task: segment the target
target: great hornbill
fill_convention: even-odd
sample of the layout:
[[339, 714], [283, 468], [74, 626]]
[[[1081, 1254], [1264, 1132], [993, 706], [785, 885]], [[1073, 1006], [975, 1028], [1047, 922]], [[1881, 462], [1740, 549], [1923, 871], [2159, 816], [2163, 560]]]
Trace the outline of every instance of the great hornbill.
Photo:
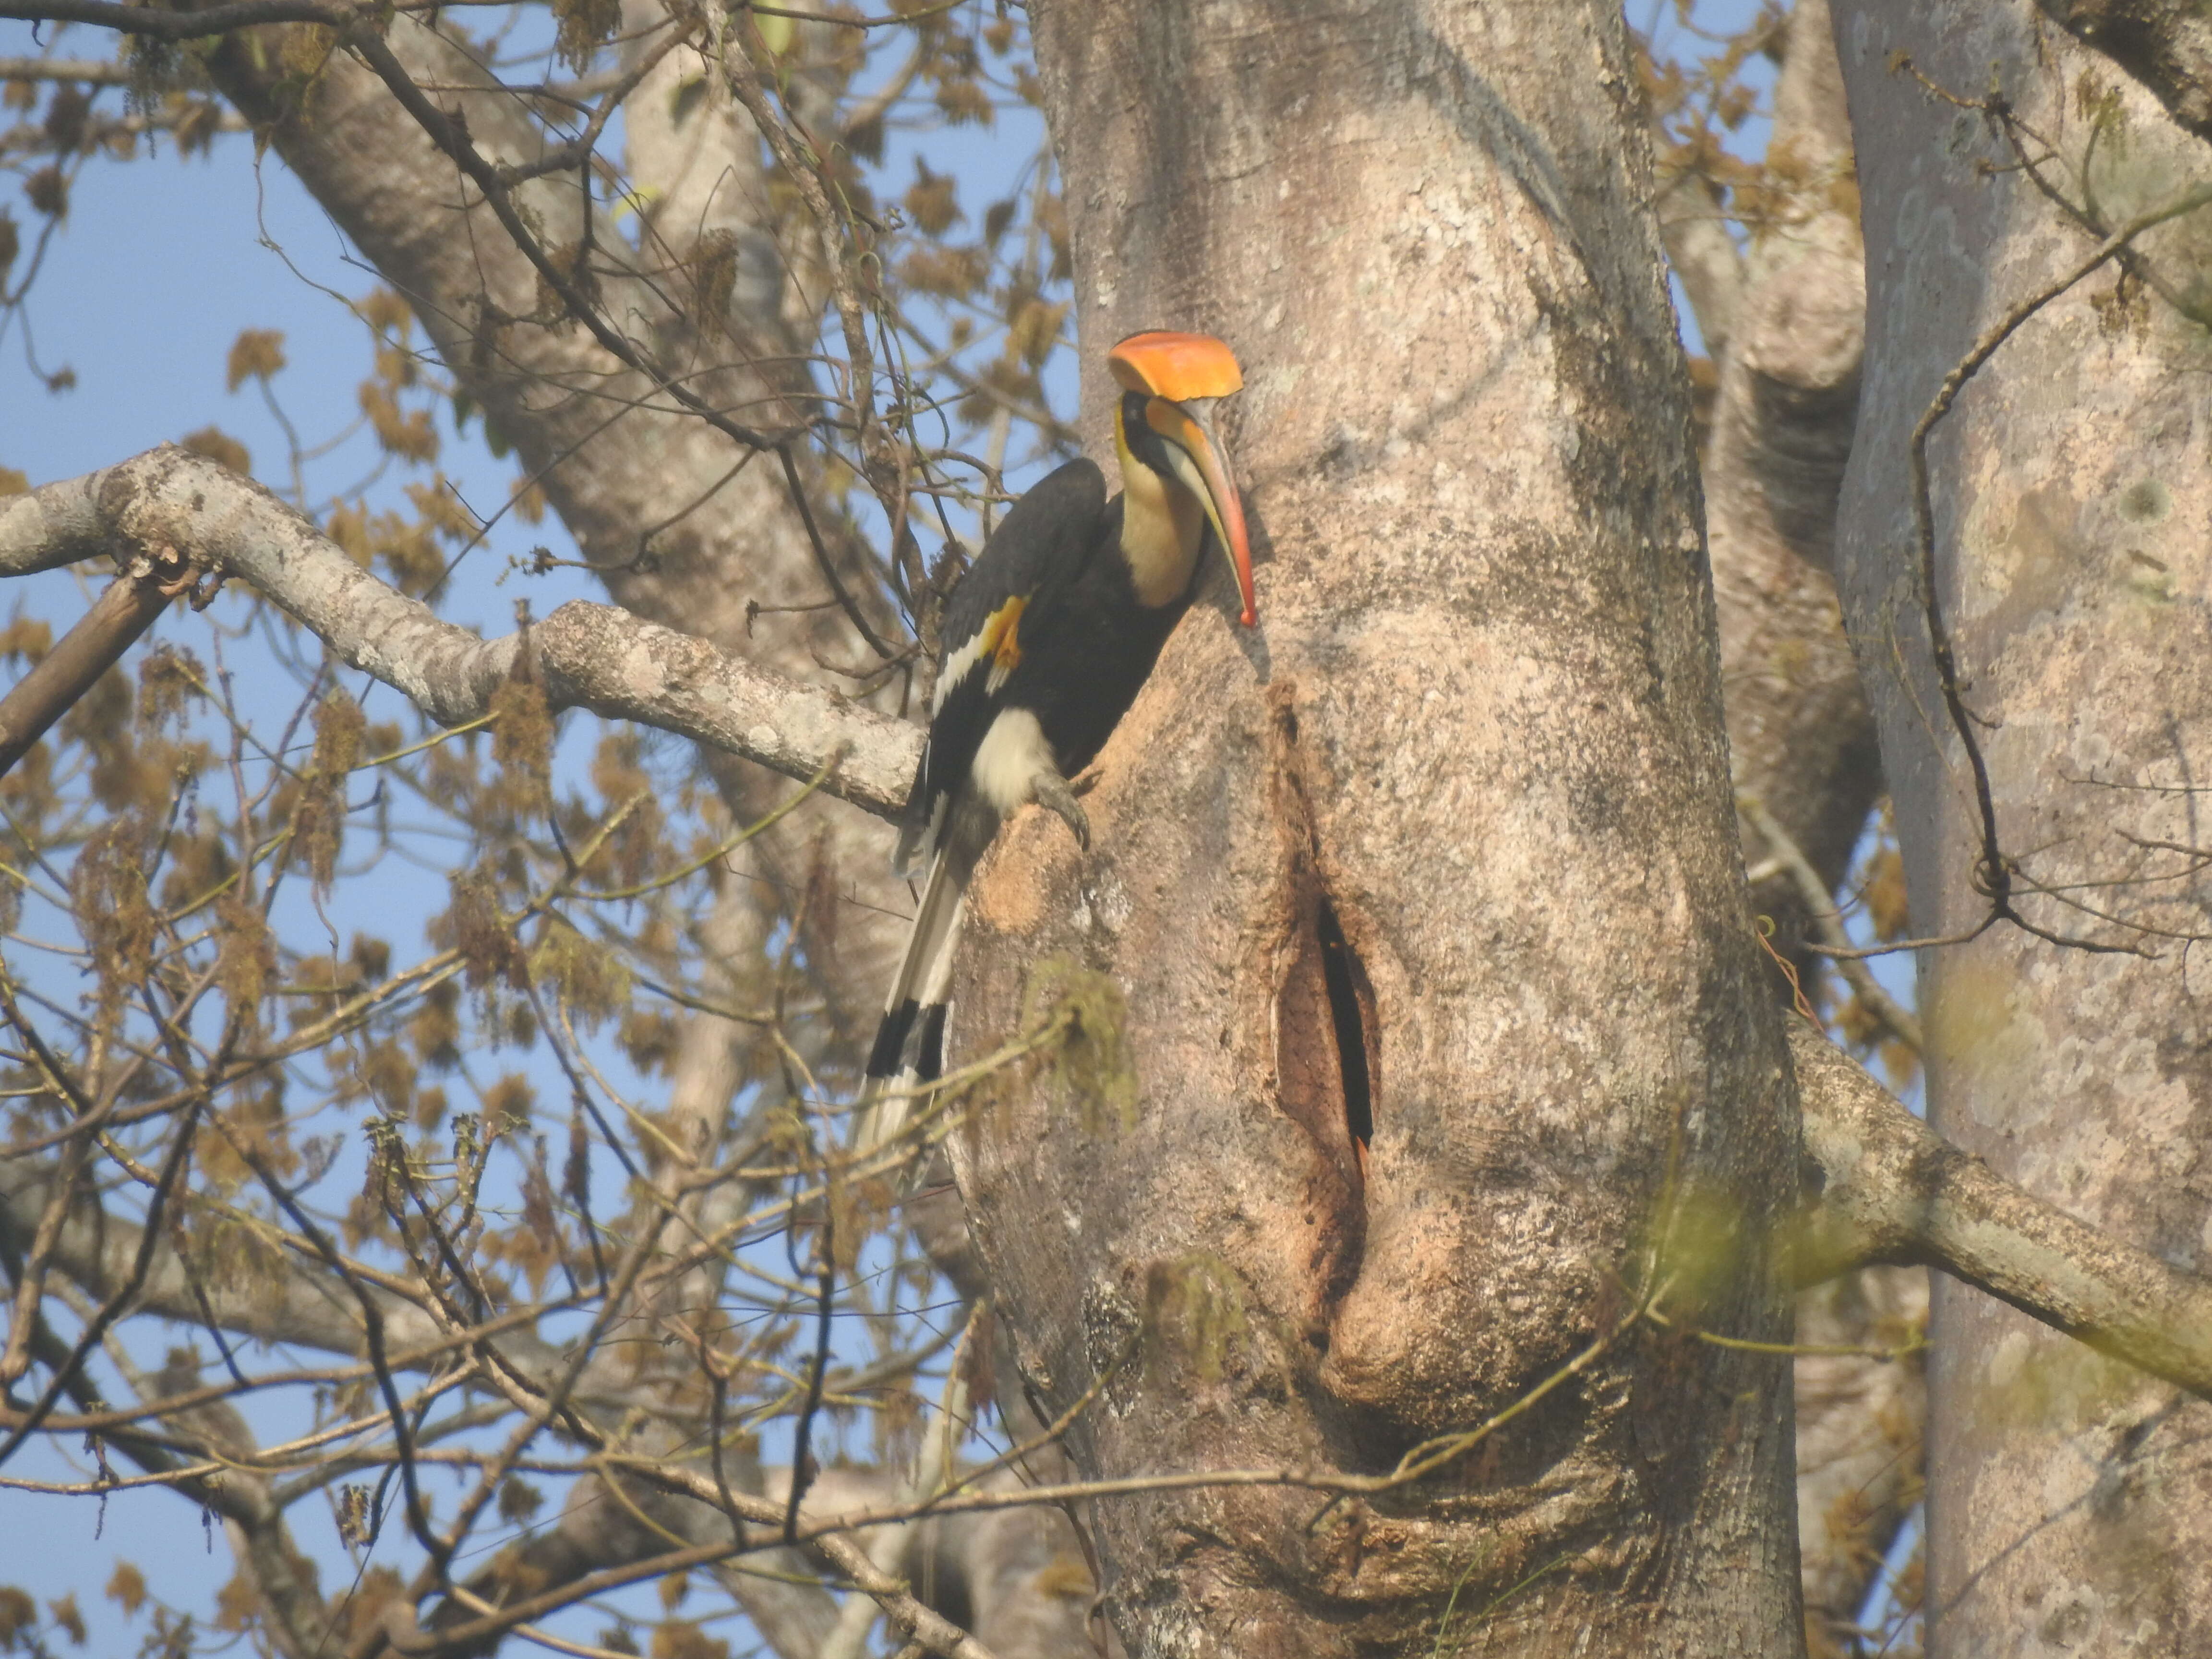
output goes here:
[[1055, 812], [1087, 849], [1089, 823], [1067, 781], [1094, 757], [1134, 698], [1190, 598], [1208, 528], [1233, 560], [1246, 627], [1257, 618], [1242, 502], [1211, 426], [1214, 401], [1242, 388], [1241, 369], [1226, 344], [1208, 336], [1154, 331], [1121, 340], [1107, 361], [1122, 392], [1114, 415], [1123, 491], [1109, 501], [1101, 468], [1087, 459], [1063, 465], [1017, 501], [948, 598], [929, 735], [908, 801], [894, 866], [901, 875], [925, 874], [915, 921], [877, 1036], [856, 1115], [855, 1148], [866, 1151], [898, 1132], [915, 1088], [939, 1075], [951, 965], [968, 878], [1004, 818], [1030, 801]]

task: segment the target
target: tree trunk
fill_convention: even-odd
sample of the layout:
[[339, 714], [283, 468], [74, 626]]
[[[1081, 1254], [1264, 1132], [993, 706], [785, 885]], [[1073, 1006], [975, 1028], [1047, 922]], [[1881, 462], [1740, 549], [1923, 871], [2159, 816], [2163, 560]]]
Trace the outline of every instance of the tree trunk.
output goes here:
[[[1875, 733], [1830, 575], [1837, 501], [1855, 425], [1864, 335], [1864, 282], [1850, 129], [1826, 0], [1797, 0], [1790, 21], [1757, 221], [1740, 283], [1684, 281], [1702, 319], [1719, 291], [1723, 328], [1705, 330], [1717, 369], [1717, 394], [1703, 467], [1733, 780], [1741, 796], [1788, 844], [1742, 824], [1747, 863], [1775, 872], [1753, 882], [1753, 906], [1776, 922], [1776, 942], [1812, 983], [1822, 963], [1803, 946], [1813, 913], [1806, 887], [1831, 894], [1841, 884], [1881, 784]], [[1816, 1655], [1841, 1652], [1875, 1570], [1917, 1491], [1924, 1390], [1918, 1364], [1828, 1351], [1796, 1362], [1799, 1530], [1810, 1641]], [[1796, 1310], [1799, 1344], [1827, 1350], [1888, 1347], [1925, 1310], [1925, 1275], [1915, 1270], [1877, 1269], [1805, 1291]], [[1714, 267], [1717, 210], [1698, 184], [1702, 206], [1680, 204], [1668, 245], [1674, 269]]]
[[[1243, 635], [1209, 588], [1101, 763], [1091, 856], [1036, 813], [1013, 823], [975, 887], [957, 1024], [971, 1056], [1067, 1003], [1079, 1023], [1049, 1049], [987, 1085], [957, 1152], [982, 1254], [1048, 1415], [1100, 1394], [1067, 1438], [1090, 1476], [1243, 1468], [1382, 1474], [1429, 1437], [1475, 1429], [1577, 1362], [1576, 1374], [1427, 1480], [1339, 1498], [1292, 1484], [1159, 1492], [1096, 1507], [1110, 1610], [1133, 1654], [1792, 1654], [1800, 1648], [1786, 1362], [1697, 1341], [1691, 1327], [1774, 1341], [1790, 1325], [1768, 1237], [1796, 1182], [1795, 1097], [1741, 886], [1682, 366], [1662, 281], [1636, 82], [1618, 12], [1605, 5], [1063, 3], [1035, 16], [1075, 244], [1085, 355], [1140, 326], [1208, 327], [1239, 349], [1249, 389], [1224, 407], [1263, 551], [1261, 630]], [[1633, 1317], [1663, 1284], [1666, 1329]], [[1086, 427], [1097, 434], [1109, 388], [1091, 381]]]
[[[1859, 142], [1870, 289], [1866, 398], [1844, 501], [1838, 574], [1877, 713], [1920, 935], [1972, 933], [2002, 903], [2015, 918], [1922, 956], [1930, 1114], [1942, 1133], [2040, 1196], [2179, 1267], [2202, 1263], [2212, 1214], [2212, 1066], [2190, 943], [2205, 932], [2198, 800], [2212, 741], [2212, 687], [2205, 678], [2212, 478], [2204, 467], [2203, 317], [2186, 317], [2212, 239], [2203, 213], [2166, 223], [2032, 312], [2135, 215], [2174, 202], [2208, 176], [2206, 153], [2141, 88], [2022, 1], [1950, 3], [1916, 9], [1840, 3], [1838, 36]], [[1930, 1371], [1929, 1601], [1933, 1650], [1947, 1654], [2200, 1654], [2212, 1638], [2212, 1409], [2091, 1353], [1972, 1291], [1938, 1280]], [[1914, 517], [1911, 441], [1948, 373], [2008, 320], [2018, 325], [1970, 377], [1927, 446], [1933, 531], [1924, 548]], [[1932, 643], [1923, 557], [1956, 659], [1948, 675]], [[1948, 99], [1895, 64], [1901, 52]]]
[[[1841, 881], [1881, 785], [1875, 737], [1829, 576], [1837, 495], [1851, 444], [1863, 342], [1863, 276], [1850, 128], [1825, 0], [1802, 0], [1792, 15], [1767, 161], [1766, 220], [1756, 226], [1732, 328], [1716, 359], [1719, 383], [1704, 471], [1733, 771], [1738, 787], [1755, 797], [1832, 891]], [[1776, 919], [1785, 950], [1803, 939], [1806, 907], [1786, 873], [1755, 888], [1757, 908]], [[1747, 825], [1747, 859], [1755, 866], [1776, 852]]]
[[[1714, 397], [1702, 464], [1731, 762], [1755, 911], [1773, 920], [1775, 942], [1811, 987], [1825, 967], [1805, 941], [1840, 926], [1824, 922], [1881, 786], [1877, 738], [1831, 579], [1836, 498], [1850, 450], [1863, 358], [1864, 282], [1849, 118], [1826, 0], [1798, 0], [1790, 14], [1770, 142], [1757, 193], [1735, 205], [1752, 219], [1749, 258], [1740, 253], [1694, 150], [1673, 158], [1680, 171], [1657, 203], [1662, 237], [1714, 366]], [[1926, 1274], [1915, 1270], [1873, 1269], [1806, 1291], [1796, 1308], [1799, 1345], [1795, 1378], [1800, 1545], [1809, 1647], [1816, 1656], [1842, 1652], [1884, 1551], [1918, 1492], [1924, 1397], [1920, 1366], [1847, 1350], [1886, 1350], [1925, 1316]], [[1792, 988], [1778, 975], [1775, 994], [1790, 1000]]]

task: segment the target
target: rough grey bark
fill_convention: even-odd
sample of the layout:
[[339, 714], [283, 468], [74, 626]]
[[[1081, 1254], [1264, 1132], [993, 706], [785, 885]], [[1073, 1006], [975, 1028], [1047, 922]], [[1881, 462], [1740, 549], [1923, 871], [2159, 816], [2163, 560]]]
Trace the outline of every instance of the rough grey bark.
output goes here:
[[[2130, 951], [2110, 955], [2062, 946], [2002, 921], [1972, 941], [1922, 953], [1931, 1116], [1944, 1135], [2082, 1220], [2185, 1268], [2202, 1264], [2212, 1222], [2206, 1019], [2191, 959], [2204, 919], [2199, 802], [2212, 727], [2205, 598], [2212, 479], [2203, 465], [2203, 331], [2166, 300], [2188, 300], [2212, 242], [2202, 214], [2145, 234], [2126, 276], [2110, 261], [2026, 318], [1969, 380], [1928, 445], [1936, 597], [1956, 654], [1957, 719], [1930, 649], [1914, 513], [1910, 441], [1946, 377], [1984, 334], [2086, 262], [2108, 232], [2207, 178], [2207, 154], [2143, 92], [2021, 0], [2002, 4], [1840, 5], [1838, 37], [1859, 143], [1870, 289], [1865, 398], [1844, 504], [1838, 573], [1878, 714], [1918, 933], [1951, 936], [1980, 925], [1996, 888], [2035, 927]], [[2212, 1412], [2071, 1346], [1973, 1291], [1937, 1283], [1931, 1364], [1929, 1605], [1935, 1650], [1950, 1655], [2191, 1653], [2212, 1644]], [[1898, 52], [1959, 99], [2002, 94], [2037, 174], [2021, 173], [2000, 123], [1931, 94], [1893, 63]], [[1989, 864], [1972, 744], [1984, 762], [2002, 866]]]
[[[1676, 1246], [1656, 1267], [1689, 1273], [1732, 1227], [1763, 1237], [1794, 1176], [1753, 969], [1743, 957], [1695, 574], [1681, 565], [1680, 441], [1652, 442], [1649, 410], [1669, 398], [1625, 214], [1619, 139], [1559, 81], [1575, 17], [1457, 19], [1424, 38], [1402, 9], [1363, 15], [1317, 64], [1285, 54], [1238, 105], [1152, 117], [1170, 171], [1131, 185], [1130, 222], [1188, 259], [1104, 267], [1126, 295], [1091, 298], [1094, 337], [1163, 311], [1229, 330], [1255, 372], [1237, 441], [1275, 553], [1256, 641], [1202, 610], [1106, 768], [1091, 810], [1115, 842], [1079, 866], [1049, 822], [1026, 821], [979, 897], [979, 932], [1004, 950], [964, 997], [970, 1046], [1072, 986], [1086, 1024], [979, 1124], [969, 1171], [1040, 1397], [1056, 1410], [1095, 1368], [1107, 1413], [1073, 1438], [1085, 1469], [1153, 1473], [1259, 1459], [1369, 1477], [1427, 1430], [1466, 1427], [1576, 1363], [1575, 1378], [1437, 1483], [1335, 1504], [1289, 1484], [1093, 1503], [1126, 1614], [1149, 1650], [1314, 1651], [1368, 1638], [1416, 1650], [1787, 1651], [1787, 1498], [1776, 1365], [1696, 1346], [1690, 1326], [1753, 1336], [1779, 1323], [1771, 1280], [1723, 1237], [1717, 1285], [1675, 1285], [1674, 1334], [1614, 1329], [1655, 1268], [1639, 1248], [1655, 1230]], [[1933, 1262], [2202, 1393], [2204, 1285], [2023, 1195], [1930, 1138], [1855, 1071], [1827, 1081], [1800, 1045], [1809, 1152], [1825, 1182], [1815, 1270], [1874, 1259]], [[1084, 1575], [1040, 1516], [966, 1508], [927, 1524], [946, 1597], [1000, 1654], [1081, 1650]], [[239, 1484], [229, 1518], [296, 1652], [319, 1646], [292, 1547]], [[1377, 1122], [1370, 1159], [1351, 1151], [1322, 902], [1361, 963], [1349, 979]], [[599, 1504], [546, 1540], [558, 1577], [665, 1547]], [[1174, 13], [1119, 36], [1217, 83], [1244, 40], [1208, 12], [1186, 38]], [[1343, 148], [1298, 149], [1253, 116], [1310, 74]], [[303, 1275], [283, 1328], [354, 1352], [353, 1315]], [[1111, 48], [1062, 36], [1059, 89], [1117, 106]], [[64, 1226], [55, 1265], [96, 1290], [136, 1239]], [[781, 1652], [807, 1653], [827, 1627], [828, 1598], [799, 1586], [780, 1617], [751, 1608]], [[1404, 157], [1471, 107], [1490, 117], [1448, 169], [1407, 191]], [[663, 1467], [685, 1502], [638, 1500], [684, 1535], [728, 1538], [682, 1462]], [[672, 1103], [688, 1127], [713, 1120], [727, 1055], [701, 1051]], [[1237, 291], [1208, 264], [1272, 234], [1300, 257]], [[1312, 248], [1284, 201], [1359, 204], [1361, 232]], [[1102, 188], [1076, 220], [1091, 252], [1108, 252], [1124, 204]], [[860, 1552], [866, 1534], [823, 1552], [917, 1620]], [[96, 491], [34, 501], [101, 539]], [[1408, 74], [1412, 103], [1359, 100], [1376, 65]], [[1341, 295], [1380, 271], [1393, 312], [1371, 318]], [[0, 1194], [9, 1232], [45, 1207], [35, 1185]], [[1448, 394], [1424, 419], [1389, 405], [1409, 386]], [[1683, 1125], [1687, 1189], [1654, 1177]], [[147, 1294], [195, 1316], [164, 1258]], [[1070, 964], [1113, 969], [1135, 1012], [1121, 1034], [1116, 992]], [[221, 1322], [265, 1330], [270, 1309], [224, 1305]], [[1130, 160], [1115, 132], [1090, 157], [1103, 176]], [[778, 1516], [772, 1477], [748, 1496], [755, 1520]], [[2048, 1641], [2091, 1629], [2075, 1597]], [[2023, 1120], [2055, 1109], [2014, 1089], [2003, 1103]], [[1223, 242], [1184, 235], [1201, 199]]]
[[[1635, 79], [1618, 12], [1602, 5], [1437, 6], [1389, 3], [1038, 6], [1033, 17], [1069, 202], [1086, 343], [1164, 322], [1222, 333], [1245, 362], [1247, 390], [1224, 407], [1264, 553], [1259, 632], [1238, 635], [1217, 597], [1203, 596], [1102, 761], [1091, 857], [1032, 814], [1014, 822], [976, 884], [957, 1021], [972, 1053], [1072, 990], [1085, 1009], [1079, 1035], [979, 1103], [957, 1146], [963, 1183], [1030, 1381], [1054, 1411], [1103, 1389], [1069, 1441], [1085, 1474], [1289, 1464], [1384, 1471], [1430, 1435], [1481, 1424], [1614, 1328], [1664, 1237], [1711, 1232], [1698, 1320], [1742, 1336], [1780, 1334], [1789, 1313], [1761, 1236], [1796, 1164], [1790, 1093], [1741, 888], [1682, 368], [1661, 278]], [[1133, 1654], [1330, 1655], [1371, 1644], [1426, 1651], [1787, 1654], [1799, 1646], [1784, 1365], [1765, 1355], [1634, 1338], [1437, 1483], [1333, 1505], [1268, 1488], [1160, 1494], [1096, 1505], [1110, 1608]], [[1325, 983], [1326, 925], [1347, 941], [1363, 1035], [1339, 1053]], [[1372, 1084], [1373, 1149], [1364, 1167], [1347, 1131], [1347, 1065]], [[1109, 392], [1086, 384], [1091, 428]]]

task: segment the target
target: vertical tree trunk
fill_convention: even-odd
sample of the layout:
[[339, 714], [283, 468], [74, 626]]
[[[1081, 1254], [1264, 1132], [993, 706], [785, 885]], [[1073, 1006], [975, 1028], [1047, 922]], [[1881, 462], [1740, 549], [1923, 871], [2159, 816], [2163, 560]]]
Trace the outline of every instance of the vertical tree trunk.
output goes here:
[[[1850, 124], [1827, 0], [1797, 0], [1790, 16], [1758, 215], [1738, 287], [1723, 284], [1724, 337], [1710, 342], [1719, 379], [1703, 467], [1733, 780], [1814, 866], [1826, 891], [1839, 885], [1881, 785], [1876, 736], [1831, 578], [1836, 503], [1855, 428], [1864, 336], [1863, 258]], [[1919, 1365], [1832, 1351], [1802, 1355], [1795, 1364], [1800, 1543], [1810, 1644], [1815, 1656], [1842, 1652], [1874, 1572], [1919, 1488], [1924, 1386]], [[1917, 1269], [1877, 1268], [1805, 1291], [1796, 1309], [1800, 1346], [1832, 1350], [1884, 1346], [1926, 1306], [1925, 1273]], [[1753, 905], [1777, 922], [1777, 944], [1810, 976], [1820, 960], [1802, 950], [1810, 912], [1787, 869], [1753, 884]], [[1701, 185], [1694, 199], [1678, 203], [1669, 257], [1677, 271], [1715, 265], [1689, 234], [1702, 210], [1708, 234], [1726, 238]], [[1743, 824], [1746, 858], [1754, 869], [1781, 861], [1755, 824]]]
[[[1264, 554], [1260, 630], [1237, 632], [1216, 586], [1185, 623], [1102, 763], [1090, 856], [1038, 814], [1015, 822], [974, 890], [957, 1040], [971, 1057], [1071, 1000], [1079, 1025], [987, 1086], [957, 1151], [982, 1253], [1048, 1416], [1098, 1390], [1068, 1438], [1086, 1474], [1264, 1468], [1383, 1473], [1427, 1437], [1480, 1425], [1613, 1333], [1572, 1379], [1429, 1481], [1334, 1503], [1297, 1486], [1166, 1491], [1096, 1507], [1111, 1611], [1133, 1653], [1320, 1656], [1357, 1651], [1728, 1655], [1800, 1650], [1786, 1362], [1698, 1342], [1691, 1327], [1771, 1341], [1789, 1328], [1767, 1240], [1796, 1181], [1795, 1100], [1742, 896], [1682, 368], [1662, 280], [1636, 82], [1617, 10], [1605, 4], [1062, 3], [1036, 8], [1036, 36], [1075, 238], [1085, 360], [1139, 326], [1211, 328], [1238, 349], [1249, 383], [1224, 410]], [[1670, 1284], [1668, 1329], [1628, 1319], [1656, 1277]], [[1094, 440], [1110, 389], [1085, 386]]]
[[[1837, 501], [1855, 422], [1863, 340], [1864, 285], [1850, 127], [1825, 0], [1800, 0], [1791, 16], [1767, 161], [1766, 221], [1756, 225], [1730, 334], [1714, 358], [1720, 379], [1704, 471], [1734, 775], [1809, 860], [1831, 890], [1841, 880], [1881, 785], [1875, 734], [1829, 575]], [[1805, 908], [1786, 874], [1759, 884], [1757, 905], [1778, 921], [1786, 949], [1802, 939]], [[1745, 828], [1747, 858], [1755, 865], [1770, 854], [1755, 829]]]
[[[2154, 100], [2021, 0], [1905, 8], [1838, 3], [1838, 37], [1859, 143], [1870, 289], [1866, 393], [1843, 510], [1838, 576], [1879, 717], [1920, 934], [1970, 931], [1990, 913], [1993, 885], [2034, 926], [2135, 953], [2069, 949], [2008, 923], [1923, 956], [1931, 1115], [1945, 1134], [2038, 1194], [2181, 1266], [2201, 1267], [2212, 1210], [2208, 1031], [2190, 941], [2206, 929], [2199, 818], [2212, 732], [2205, 594], [2212, 574], [2202, 319], [2184, 317], [2212, 242], [2202, 213], [2144, 235], [2130, 275], [2108, 264], [2032, 315], [1969, 380], [1929, 444], [1937, 599], [1955, 647], [1963, 723], [1948, 712], [1923, 601], [1909, 465], [1911, 430], [1980, 334], [2085, 262], [2107, 232], [2212, 176], [2203, 144], [2176, 131]], [[1972, 1291], [1938, 1280], [1931, 1369], [1929, 1603], [1934, 1650], [1948, 1655], [2201, 1653], [2212, 1638], [2212, 1413]], [[2022, 173], [2002, 120], [1932, 94], [1893, 62], [1897, 53], [1959, 99], [2001, 94], [2035, 174]], [[2004, 874], [1988, 868], [1970, 741], [1984, 762]]]

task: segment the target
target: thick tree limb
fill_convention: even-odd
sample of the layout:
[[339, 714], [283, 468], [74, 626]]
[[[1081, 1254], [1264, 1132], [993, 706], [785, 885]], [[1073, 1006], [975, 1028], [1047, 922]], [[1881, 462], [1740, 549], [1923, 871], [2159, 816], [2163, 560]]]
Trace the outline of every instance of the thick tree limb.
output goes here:
[[[1767, 164], [1771, 196], [1729, 308], [1725, 348], [1716, 348], [1718, 386], [1703, 472], [1732, 769], [1738, 790], [1755, 795], [1831, 892], [1843, 876], [1881, 781], [1873, 724], [1828, 573], [1837, 493], [1850, 451], [1863, 346], [1863, 251], [1856, 223], [1851, 133], [1825, 0], [1801, 0], [1791, 17]], [[1806, 930], [1806, 904], [1785, 874], [1755, 884], [1754, 905], [1777, 919], [1779, 945], [1809, 966], [1797, 949]], [[1777, 849], [1747, 819], [1741, 826], [1747, 863], [1757, 868]]]
[[82, 23], [168, 40], [198, 39], [236, 29], [283, 22], [311, 22], [337, 28], [366, 19], [367, 14], [350, 6], [326, 3], [322, 0], [241, 0], [240, 3], [217, 6], [191, 13], [149, 12], [103, 0], [52, 0], [52, 3], [24, 4], [13, 0], [0, 0], [0, 18], [35, 22]]
[[[450, 372], [507, 436], [617, 605], [796, 680], [825, 681], [823, 664], [854, 661], [857, 642], [842, 610], [817, 607], [827, 592], [802, 512], [783, 475], [664, 398], [587, 331], [543, 320], [540, 274], [476, 191], [458, 189], [453, 163], [378, 76], [343, 52], [323, 62], [302, 104], [287, 82], [285, 37], [274, 30], [258, 39], [233, 35], [207, 57], [207, 70], [410, 307]], [[662, 360], [690, 362], [692, 387], [722, 409], [754, 411], [783, 431], [818, 412], [804, 363], [815, 325], [802, 296], [819, 290], [802, 251], [811, 236], [784, 234], [757, 133], [720, 84], [687, 49], [664, 55], [623, 106], [623, 146], [650, 234], [635, 260], [603, 234], [590, 243], [599, 308]], [[754, 841], [741, 856], [763, 937], [820, 860], [859, 900], [809, 921], [808, 971], [832, 1008], [822, 1039], [854, 1054], [901, 943], [902, 892], [890, 879], [878, 829], [823, 805]], [[525, 97], [506, 88], [465, 39], [404, 15], [383, 37], [393, 58], [458, 120], [477, 154], [497, 167], [529, 171], [557, 146]], [[579, 246], [591, 228], [572, 176], [538, 175], [514, 186], [514, 202], [554, 247]], [[744, 267], [719, 318], [691, 318], [692, 285], [665, 280], [708, 251], [735, 245]], [[738, 822], [765, 815], [776, 782], [709, 746], [703, 761]], [[659, 0], [628, 0], [622, 32], [647, 54], [670, 19]], [[833, 547], [842, 581], [875, 605], [869, 550], [850, 535]], [[835, 82], [811, 72], [793, 81], [793, 98], [834, 97]], [[774, 617], [752, 627], [752, 602]]]
[[1824, 1182], [1792, 1263], [1801, 1285], [1874, 1262], [1936, 1267], [2102, 1352], [2205, 1398], [2212, 1398], [2212, 1285], [2074, 1218], [1999, 1177], [1981, 1160], [1948, 1144], [1820, 1034], [1793, 1019], [1790, 1035], [1802, 1097], [1804, 1147]]
[[2201, 138], [2212, 139], [2212, 20], [2198, 0], [2037, 0], [2041, 10], [2091, 47], [2105, 55], [2155, 94], [2177, 122]]
[[[1837, 490], [1850, 447], [1863, 342], [1863, 253], [1851, 196], [1852, 137], [1825, 0], [1799, 0], [1780, 36], [1786, 47], [1751, 244], [1740, 263], [1704, 179], [1686, 174], [1659, 204], [1669, 253], [1709, 341], [1717, 379], [1703, 467], [1731, 764], [1740, 805], [1739, 826], [1756, 910], [1774, 919], [1777, 946], [1807, 975], [1820, 967], [1804, 943], [1832, 927], [1833, 900], [1881, 782], [1871, 718], [1826, 565]], [[1922, 1400], [1916, 1368], [1831, 1352], [1796, 1359], [1800, 1565], [1808, 1618], [1830, 1624], [1852, 1620], [1883, 1546], [1909, 1504], [1917, 1461], [1896, 1453], [1918, 1438]], [[1872, 1326], [1890, 1288], [1853, 1281], [1800, 1296], [1798, 1343], [1846, 1350], [1882, 1344]], [[1880, 997], [1870, 974], [1856, 963], [1847, 970]]]
[[1745, 280], [1744, 260], [1724, 222], [1712, 188], [1703, 177], [1685, 172], [1663, 188], [1656, 204], [1662, 240], [1670, 265], [1680, 278], [1708, 356], [1715, 363], [1723, 359], [1742, 303]]
[[[521, 634], [487, 641], [374, 577], [272, 494], [214, 462], [168, 445], [116, 465], [0, 502], [0, 574], [22, 574], [121, 550], [145, 549], [244, 580], [324, 640], [337, 657], [398, 690], [444, 725], [482, 718], [526, 644]], [[574, 601], [527, 631], [526, 643], [555, 708], [580, 707], [691, 738], [802, 780], [831, 766], [823, 790], [882, 817], [901, 810], [921, 738], [917, 729], [817, 688], [758, 669], [704, 642], [607, 606]]]

